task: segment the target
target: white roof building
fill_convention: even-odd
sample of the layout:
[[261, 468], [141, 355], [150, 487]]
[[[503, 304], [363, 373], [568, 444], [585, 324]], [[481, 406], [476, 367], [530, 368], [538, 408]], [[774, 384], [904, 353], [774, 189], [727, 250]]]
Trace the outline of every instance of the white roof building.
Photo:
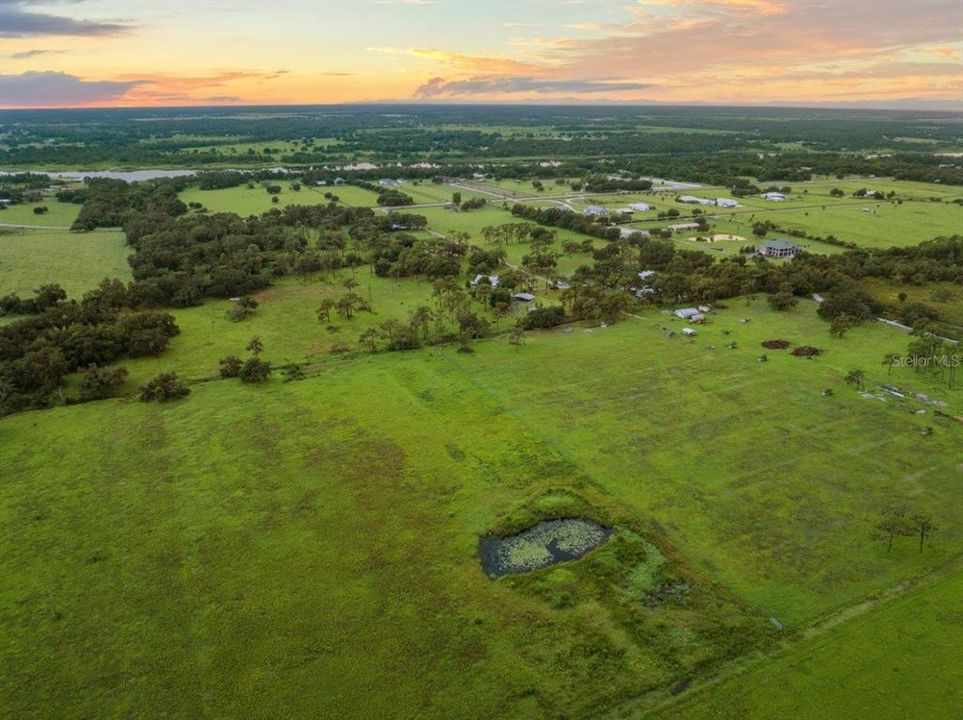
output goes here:
[[725, 198], [717, 198], [715, 201], [716, 206], [721, 207], [730, 208], [734, 208], [739, 207], [739, 203], [733, 199]]
[[601, 217], [604, 216], [608, 216], [609, 212], [605, 207], [596, 205], [589, 205], [584, 208], [583, 213], [586, 215]]
[[681, 319], [689, 319], [692, 317], [697, 316], [701, 314], [698, 308], [691, 307], [689, 308], [681, 308], [674, 311], [672, 314]]
[[769, 201], [784, 201], [786, 198], [784, 194], [777, 192], [766, 192], [761, 195], [762, 198]]
[[636, 203], [631, 203], [627, 205], [627, 209], [638, 212], [646, 212], [652, 209], [649, 204], [642, 202], [638, 202]]
[[715, 201], [711, 199], [703, 198], [691, 195], [683, 195], [678, 197], [679, 201], [684, 203], [704, 205], [714, 205]]

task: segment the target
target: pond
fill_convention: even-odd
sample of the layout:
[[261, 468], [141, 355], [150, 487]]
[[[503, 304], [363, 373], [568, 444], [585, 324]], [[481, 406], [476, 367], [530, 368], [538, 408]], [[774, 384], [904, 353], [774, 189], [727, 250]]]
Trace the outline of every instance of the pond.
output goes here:
[[514, 535], [502, 537], [492, 536], [482, 538], [479, 543], [479, 553], [483, 571], [492, 579], [505, 575], [523, 573], [543, 568], [561, 562], [579, 559], [591, 550], [605, 542], [612, 533], [612, 528], [606, 527], [589, 520], [578, 518], [564, 518], [545, 521]]
[[[37, 174], [45, 174], [52, 178], [67, 180], [81, 180], [85, 178], [104, 178], [124, 180], [128, 182], [138, 182], [161, 178], [170, 178], [196, 175], [196, 170], [145, 169], [144, 169], [142, 170], [116, 171], [54, 171], [50, 172], [33, 170], [28, 171]], [[16, 174], [14, 172], [0, 171], [0, 175]]]

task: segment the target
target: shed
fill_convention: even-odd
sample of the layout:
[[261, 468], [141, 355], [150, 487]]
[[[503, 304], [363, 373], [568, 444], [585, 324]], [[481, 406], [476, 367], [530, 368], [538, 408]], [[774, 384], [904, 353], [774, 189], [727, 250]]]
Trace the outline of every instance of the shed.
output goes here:
[[681, 319], [687, 320], [693, 317], [701, 314], [697, 308], [691, 307], [689, 308], [681, 308], [674, 311], [673, 315]]
[[686, 327], [681, 330], [681, 332], [683, 335], [688, 337], [695, 336], [697, 331], [690, 327]]
[[535, 299], [535, 295], [530, 293], [524, 292], [520, 292], [512, 294], [512, 298], [517, 301], [524, 302], [530, 302]]

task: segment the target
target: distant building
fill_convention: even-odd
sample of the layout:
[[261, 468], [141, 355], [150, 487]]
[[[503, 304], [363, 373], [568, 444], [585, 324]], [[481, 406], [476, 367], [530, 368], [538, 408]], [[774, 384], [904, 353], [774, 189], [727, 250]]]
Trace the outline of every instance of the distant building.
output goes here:
[[512, 298], [517, 301], [524, 302], [530, 302], [535, 299], [535, 295], [530, 293], [524, 292], [520, 292], [512, 294]]
[[637, 212], [646, 212], [652, 209], [649, 204], [641, 202], [631, 203], [627, 205], [627, 209]]
[[786, 199], [785, 195], [781, 193], [772, 191], [770, 192], [762, 193], [761, 197], [768, 201], [785, 201]]
[[719, 207], [730, 208], [735, 208], [739, 207], [739, 203], [733, 199], [725, 198], [717, 198], [715, 201], [715, 205]]
[[485, 278], [492, 287], [499, 287], [499, 276], [495, 275], [489, 275], [479, 274], [474, 277], [471, 283], [472, 286], [476, 286], [482, 283]]
[[688, 320], [693, 317], [698, 316], [702, 316], [698, 308], [691, 307], [689, 308], [681, 308], [674, 311], [673, 315], [681, 319]]
[[650, 270], [645, 270], [638, 273], [639, 279], [643, 281], [650, 279], [656, 275], [656, 271]]
[[333, 181], [333, 184], [337, 185], [341, 185], [345, 184], [346, 180], [343, 178], [339, 176], [340, 177], [336, 177]]
[[793, 257], [802, 249], [797, 245], [788, 240], [780, 239], [768, 240], [761, 246], [760, 254], [767, 257], [783, 258], [784, 257]]
[[688, 327], [681, 329], [681, 333], [685, 336], [689, 337], [694, 336], [696, 335], [696, 331], [692, 328]]
[[694, 230], [698, 230], [702, 227], [697, 223], [679, 223], [669, 225], [668, 228], [674, 232], [690, 231]]
[[683, 203], [703, 205], [706, 206], [715, 204], [715, 201], [711, 199], [698, 197], [691, 195], [683, 195], [678, 197], [678, 201]]
[[400, 179], [383, 178], [379, 180], [379, 185], [383, 187], [394, 187], [402, 185], [403, 181]]
[[649, 237], [650, 233], [646, 230], [642, 230], [630, 227], [621, 227], [620, 230], [620, 239], [627, 239], [637, 234], [643, 237]]
[[584, 208], [583, 214], [590, 216], [599, 217], [606, 217], [609, 215], [609, 211], [604, 207], [596, 205], [589, 205]]

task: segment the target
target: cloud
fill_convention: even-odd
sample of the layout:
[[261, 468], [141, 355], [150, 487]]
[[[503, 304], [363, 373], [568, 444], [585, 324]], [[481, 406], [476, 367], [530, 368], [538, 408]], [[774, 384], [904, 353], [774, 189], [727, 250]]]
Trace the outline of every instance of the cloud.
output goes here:
[[462, 80], [448, 80], [436, 76], [417, 88], [413, 97], [424, 99], [428, 98], [499, 94], [532, 93], [538, 94], [555, 93], [593, 93], [633, 91], [651, 88], [652, 84], [622, 81], [535, 78], [531, 77], [475, 77]]
[[42, 55], [60, 54], [66, 51], [60, 50], [34, 49], [29, 49], [31, 50], [22, 51], [11, 54], [8, 58], [15, 60], [20, 60], [27, 59]]
[[145, 84], [145, 80], [113, 81], [89, 81], [76, 76], [61, 72], [39, 72], [31, 71], [16, 75], [0, 75], [0, 107], [32, 107], [75, 106], [117, 101], [131, 90]]
[[367, 47], [366, 51], [395, 55], [405, 55], [450, 66], [457, 69], [480, 73], [498, 73], [503, 74], [531, 72], [537, 68], [531, 64], [503, 56], [477, 55], [472, 55], [451, 51], [432, 48], [398, 48], [390, 47]]
[[132, 28], [127, 24], [80, 20], [69, 17], [25, 10], [24, 7], [27, 3], [22, 0], [0, 0], [0, 37], [72, 36], [106, 36], [122, 34], [127, 32]]

